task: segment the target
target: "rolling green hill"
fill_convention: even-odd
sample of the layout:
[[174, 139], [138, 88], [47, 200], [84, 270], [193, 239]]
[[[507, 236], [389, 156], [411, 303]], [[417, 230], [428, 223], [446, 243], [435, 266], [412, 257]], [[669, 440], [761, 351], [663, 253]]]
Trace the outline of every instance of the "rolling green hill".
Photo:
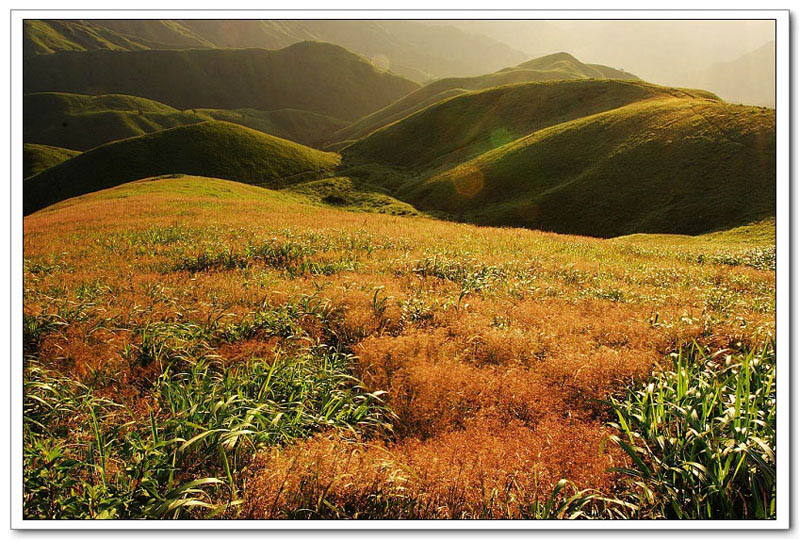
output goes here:
[[400, 198], [423, 210], [436, 210], [450, 217], [482, 224], [521, 226], [552, 231], [608, 237], [635, 233], [668, 233], [697, 234], [734, 227], [760, 220], [775, 215], [775, 116], [772, 110], [734, 105], [690, 96], [647, 100], [544, 128], [400, 190]]
[[23, 136], [25, 141], [56, 146], [70, 146], [77, 149], [86, 150], [116, 140], [141, 135], [168, 128], [212, 120], [223, 120], [243, 125], [272, 135], [308, 145], [318, 144], [320, 138], [345, 125], [342, 121], [316, 113], [292, 109], [261, 111], [250, 109], [229, 110], [217, 109], [200, 109], [181, 111], [155, 101], [126, 95], [106, 95], [92, 96], [77, 94], [45, 92], [24, 95], [23, 107]]
[[343, 154], [349, 163], [380, 163], [413, 171], [428, 170], [439, 166], [458, 163], [481, 153], [503, 145], [539, 129], [647, 99], [690, 93], [697, 96], [715, 100], [713, 95], [700, 91], [682, 91], [635, 81], [603, 80], [574, 80], [557, 82], [529, 83], [499, 87], [449, 98], [379, 130], [345, 149]]
[[23, 146], [23, 178], [27, 178], [49, 168], [80, 154], [79, 151], [45, 145], [25, 143]]
[[415, 91], [386, 107], [368, 115], [333, 135], [330, 142], [359, 139], [380, 128], [407, 116], [443, 99], [464, 93], [471, 90], [479, 90], [516, 83], [578, 79], [610, 79], [639, 80], [635, 75], [601, 65], [584, 64], [567, 53], [558, 53], [528, 61], [512, 68], [506, 68], [497, 72], [474, 77], [448, 78], [435, 81]]
[[23, 197], [24, 214], [28, 214], [61, 200], [143, 178], [168, 174], [187, 174], [222, 178], [277, 188], [326, 176], [340, 162], [337, 154], [323, 152], [227, 122], [212, 121], [169, 129], [100, 146], [35, 175], [26, 181]]
[[259, 110], [298, 109], [310, 111], [344, 120], [354, 120], [376, 110], [417, 89], [418, 84], [375, 68], [371, 63], [339, 46], [315, 42], [303, 42], [275, 51], [254, 49], [105, 51], [61, 52], [27, 58], [23, 77], [25, 92], [68, 92], [90, 94], [127, 94], [159, 101], [177, 109], [203, 108], [222, 109], [250, 108]]

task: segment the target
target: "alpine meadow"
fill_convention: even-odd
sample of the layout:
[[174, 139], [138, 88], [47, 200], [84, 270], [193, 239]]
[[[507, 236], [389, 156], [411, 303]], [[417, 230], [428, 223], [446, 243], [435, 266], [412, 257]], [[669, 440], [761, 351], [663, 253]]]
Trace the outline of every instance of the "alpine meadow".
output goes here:
[[[776, 352], [776, 115], [774, 97], [774, 21], [705, 34], [708, 56], [686, 63], [681, 48], [665, 38], [681, 20], [648, 27], [658, 48], [641, 46], [638, 57], [598, 41], [594, 55], [549, 31], [564, 21], [264, 20], [24, 20], [22, 137], [23, 275], [23, 414], [23, 514], [25, 519], [776, 519], [776, 459]], [[622, 36], [640, 36], [641, 21], [604, 21]]]

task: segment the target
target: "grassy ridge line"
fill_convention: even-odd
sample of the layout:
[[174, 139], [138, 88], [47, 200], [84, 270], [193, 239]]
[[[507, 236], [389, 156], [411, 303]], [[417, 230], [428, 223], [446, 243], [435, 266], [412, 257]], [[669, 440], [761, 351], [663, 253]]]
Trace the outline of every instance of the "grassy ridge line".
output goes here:
[[[647, 99], [674, 95], [683, 91], [636, 81], [598, 80], [575, 80], [517, 84], [468, 93], [447, 99], [382, 128], [343, 150], [343, 154], [349, 163], [378, 163], [414, 170], [428, 170], [438, 166], [453, 165], [543, 128]], [[717, 98], [703, 91], [686, 91], [689, 95], [712, 100]]]
[[323, 152], [233, 124], [216, 121], [169, 129], [100, 146], [32, 177], [26, 184], [24, 195], [24, 213], [28, 214], [64, 199], [131, 181], [164, 174], [179, 173], [225, 178], [247, 183], [283, 187], [285, 177], [303, 178], [300, 174], [305, 173], [312, 178], [326, 175], [340, 162], [337, 154]]
[[156, 100], [180, 109], [204, 108], [272, 110], [290, 108], [307, 110], [345, 120], [354, 120], [382, 107], [419, 87], [417, 83], [377, 69], [366, 60], [336, 45], [316, 42], [303, 42], [278, 50], [248, 49], [112, 51], [65, 52], [37, 56], [27, 59], [23, 85], [26, 93], [52, 91], [84, 93], [130, 94]]
[[25, 94], [23, 109], [23, 136], [25, 141], [56, 146], [68, 146], [81, 150], [86, 150], [112, 141], [179, 126], [213, 120], [229, 121], [279, 137], [305, 144], [315, 144], [328, 133], [345, 125], [344, 121], [316, 113], [293, 109], [266, 111], [251, 109], [226, 110], [222, 109], [194, 109], [182, 111], [156, 101], [134, 96], [109, 94], [95, 96], [57, 92]]
[[559, 80], [588, 79], [612, 79], [639, 80], [635, 75], [599, 65], [584, 64], [567, 53], [558, 53], [528, 61], [512, 68], [506, 68], [497, 72], [474, 77], [449, 78], [437, 80], [415, 91], [384, 108], [372, 113], [334, 134], [330, 141], [332, 143], [353, 139], [359, 139], [382, 127], [412, 114], [438, 101], [468, 91], [477, 91], [510, 84]]
[[23, 146], [23, 178], [27, 178], [80, 154], [80, 151], [51, 146], [26, 143]]
[[34, 20], [29, 20], [24, 22], [23, 33], [23, 50], [26, 57], [42, 54], [51, 54], [57, 51], [84, 51], [90, 49], [125, 50], [136, 50], [148, 48], [143, 43], [108, 29], [96, 26], [84, 21]]
[[539, 130], [405, 189], [400, 198], [412, 202], [417, 208], [441, 210], [456, 218], [491, 225], [519, 225], [553, 231], [600, 236], [618, 236], [636, 232], [696, 234], [733, 227], [775, 215], [774, 112], [704, 99], [669, 98], [640, 102]]

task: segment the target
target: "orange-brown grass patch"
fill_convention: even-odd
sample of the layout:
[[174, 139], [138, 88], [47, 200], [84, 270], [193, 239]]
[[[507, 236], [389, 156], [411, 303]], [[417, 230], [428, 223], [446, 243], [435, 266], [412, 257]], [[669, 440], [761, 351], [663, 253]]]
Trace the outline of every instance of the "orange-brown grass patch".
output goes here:
[[[354, 213], [303, 204], [288, 196], [220, 180], [183, 178], [133, 183], [56, 205], [25, 218], [24, 314], [31, 325], [28, 358], [93, 386], [145, 416], [149, 389], [163, 367], [140, 354], [146, 330], [161, 326], [179, 333], [175, 343], [163, 338], [187, 363], [202, 355], [228, 364], [297, 353], [324, 344], [350, 355], [351, 373], [383, 398], [396, 414], [393, 437], [358, 442], [330, 435], [262, 451], [246, 474], [244, 517], [333, 516], [449, 518], [520, 517], [561, 478], [602, 491], [612, 487], [615, 476], [606, 469], [620, 458], [599, 450], [609, 412], [601, 401], [646, 378], [668, 353], [695, 342], [714, 347], [753, 343], [774, 332], [775, 272], [726, 262], [725, 254], [750, 247], [678, 237], [650, 246], [646, 237], [622, 242], [514, 229], [484, 228], [420, 218]], [[258, 256], [264, 246], [298, 250], [290, 262]]]
[[572, 479], [579, 488], [609, 489], [614, 482], [608, 468], [622, 464], [622, 457], [610, 452], [598, 453], [605, 432], [601, 424], [556, 417], [544, 418], [534, 430], [518, 422], [506, 423], [493, 419], [477, 419], [462, 430], [451, 431], [424, 441], [409, 439], [387, 446], [346, 440], [330, 435], [314, 438], [285, 449], [264, 452], [250, 465], [245, 486], [247, 497], [242, 512], [245, 518], [338, 518], [342, 517], [435, 519], [481, 518], [522, 518], [533, 515], [531, 510], [536, 500], [546, 500], [554, 484], [561, 478]]

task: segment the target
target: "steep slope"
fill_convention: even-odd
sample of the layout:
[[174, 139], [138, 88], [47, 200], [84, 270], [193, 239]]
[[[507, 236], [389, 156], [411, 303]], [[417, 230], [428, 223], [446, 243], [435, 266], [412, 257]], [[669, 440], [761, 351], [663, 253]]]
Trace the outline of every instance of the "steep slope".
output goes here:
[[49, 168], [80, 154], [79, 151], [56, 147], [43, 145], [25, 143], [23, 146], [23, 178], [27, 178]]
[[306, 110], [345, 120], [353, 120], [378, 109], [419, 87], [416, 83], [377, 69], [366, 60], [336, 45], [313, 42], [302, 42], [277, 51], [253, 49], [221, 50], [166, 50], [66, 52], [32, 57], [26, 63], [24, 74], [25, 93], [54, 91], [58, 92], [128, 94], [156, 100], [179, 109], [204, 108], [276, 110], [289, 108]]
[[775, 111], [687, 97], [650, 100], [551, 126], [481, 155], [425, 181], [404, 187], [400, 196], [422, 210], [435, 209], [451, 217], [483, 224], [524, 226], [538, 229], [606, 237], [636, 233], [671, 233], [696, 234], [743, 225], [775, 214]]
[[[683, 95], [687, 92], [634, 81], [604, 80], [575, 80], [556, 82], [529, 83], [499, 87], [449, 98], [379, 130], [346, 148], [342, 153], [349, 163], [378, 163], [415, 171], [427, 170], [443, 165], [454, 164], [510, 142], [539, 129], [643, 100], [663, 96]], [[688, 91], [694, 95], [713, 99], [713, 95], [700, 91]]]
[[290, 109], [263, 111], [252, 109], [227, 110], [223, 109], [197, 109], [181, 111], [158, 102], [133, 96], [108, 94], [96, 96], [66, 93], [44, 92], [24, 95], [23, 108], [23, 132], [25, 141], [56, 146], [69, 146], [81, 150], [87, 150], [111, 141], [145, 134], [164, 129], [211, 120], [223, 120], [239, 124], [279, 137], [309, 145], [314, 145], [328, 134], [343, 126], [346, 122], [312, 112]]
[[512, 68], [506, 68], [496, 72], [474, 77], [451, 78], [435, 81], [415, 91], [392, 104], [361, 119], [333, 135], [331, 143], [346, 140], [353, 140], [361, 138], [381, 127], [405, 117], [445, 98], [460, 94], [470, 90], [479, 90], [515, 83], [578, 79], [612, 79], [637, 80], [637, 76], [601, 65], [584, 64], [567, 53], [558, 53], [528, 61]]
[[24, 214], [28, 214], [63, 199], [143, 178], [167, 174], [188, 174], [223, 178], [251, 184], [279, 187], [323, 177], [339, 163], [339, 155], [319, 151], [230, 123], [213, 121], [165, 130], [100, 146], [44, 171], [26, 181], [23, 197]]

